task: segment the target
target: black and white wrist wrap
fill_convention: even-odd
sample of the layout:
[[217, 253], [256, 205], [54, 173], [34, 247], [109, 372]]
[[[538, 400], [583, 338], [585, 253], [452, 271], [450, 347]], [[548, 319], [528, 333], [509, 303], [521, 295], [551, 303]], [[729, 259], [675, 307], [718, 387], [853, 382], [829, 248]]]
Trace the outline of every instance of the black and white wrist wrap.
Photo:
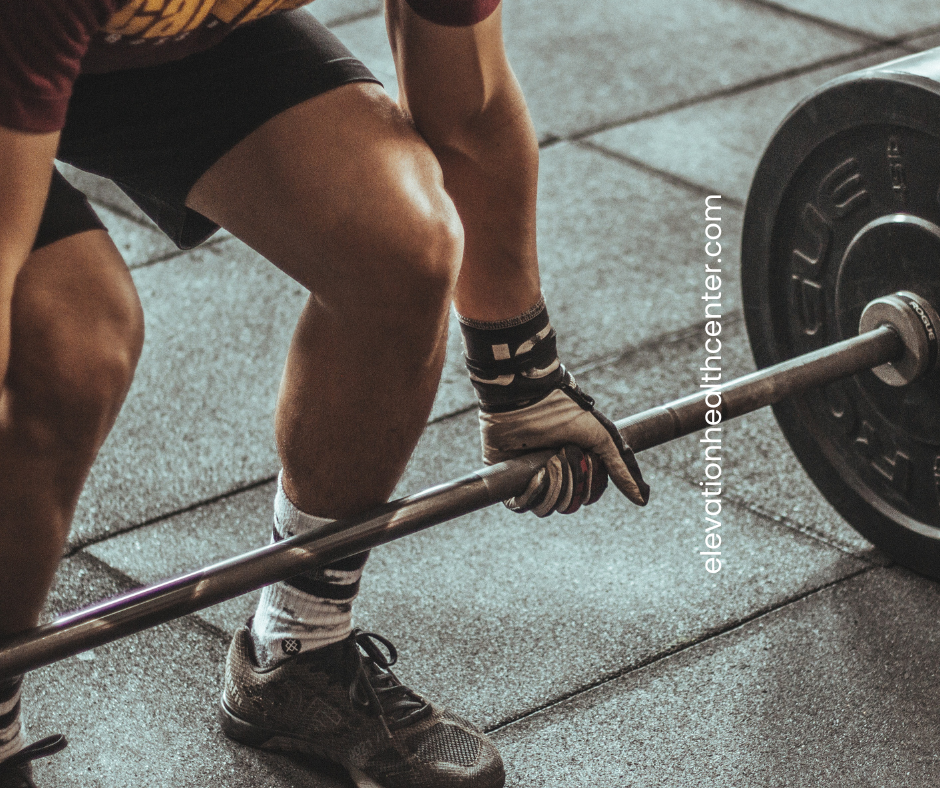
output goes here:
[[555, 332], [550, 323], [544, 300], [514, 319], [487, 323], [460, 317], [468, 370], [479, 399], [484, 461], [490, 465], [537, 449], [558, 448], [558, 453], [532, 481], [524, 494], [505, 503], [515, 511], [532, 511], [543, 517], [553, 512], [570, 513], [597, 500], [606, 488], [608, 475], [629, 499], [643, 506], [650, 495], [633, 454], [612, 422], [596, 410], [594, 400], [583, 393], [558, 359]]

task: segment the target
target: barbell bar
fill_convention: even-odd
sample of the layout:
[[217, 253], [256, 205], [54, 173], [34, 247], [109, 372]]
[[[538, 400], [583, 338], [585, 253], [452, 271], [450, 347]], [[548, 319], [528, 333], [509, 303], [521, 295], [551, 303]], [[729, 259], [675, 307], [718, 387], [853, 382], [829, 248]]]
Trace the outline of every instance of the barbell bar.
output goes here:
[[[311, 568], [367, 550], [520, 494], [554, 452], [545, 450], [503, 462], [384, 505], [358, 517], [337, 521], [315, 532], [298, 535], [172, 579], [136, 589], [63, 616], [0, 643], [0, 679], [18, 675], [296, 575]], [[725, 421], [777, 403], [792, 395], [875, 368], [902, 367], [909, 378], [931, 370], [937, 359], [936, 314], [928, 302], [912, 293], [899, 293], [873, 300], [862, 324], [871, 329], [848, 339], [640, 413], [615, 424], [636, 453], [719, 423], [714, 415], [708, 423], [705, 414], [716, 409]]]

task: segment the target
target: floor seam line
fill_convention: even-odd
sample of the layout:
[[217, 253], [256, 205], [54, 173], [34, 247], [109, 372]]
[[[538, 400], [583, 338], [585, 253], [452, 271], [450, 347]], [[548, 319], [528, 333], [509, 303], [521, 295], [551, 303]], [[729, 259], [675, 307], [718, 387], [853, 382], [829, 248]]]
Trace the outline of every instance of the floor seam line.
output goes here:
[[883, 38], [864, 30], [847, 26], [835, 21], [787, 7], [773, 0], [737, 0], [743, 5], [756, 6], [777, 13], [781, 16], [814, 24], [831, 32], [858, 38], [866, 41], [893, 46], [897, 44], [897, 38]]
[[572, 699], [596, 690], [614, 681], [688, 651], [699, 645], [712, 641], [729, 634], [763, 617], [869, 572], [881, 567], [866, 565], [851, 573], [792, 597], [787, 598], [779, 604], [766, 606], [745, 617], [738, 619], [726, 626], [707, 631], [701, 637], [659, 653], [634, 665], [603, 677], [557, 697], [520, 715], [502, 721], [493, 726], [485, 727], [485, 733], [491, 734], [555, 707]]
[[[83, 558], [89, 561], [106, 574], [119, 585], [127, 586], [119, 594], [125, 593], [146, 587], [145, 583], [86, 550], [83, 549], [67, 558], [72, 559]], [[209, 635], [219, 638], [223, 645], [228, 641], [230, 636], [220, 627], [201, 617], [201, 610], [182, 615], [156, 625], [160, 626], [188, 619], [191, 624], [203, 630]], [[130, 633], [108, 642], [112, 643], [126, 638], [133, 634], [139, 634], [153, 628], [149, 626], [136, 633]], [[99, 604], [108, 598], [92, 601], [78, 609], [84, 609]], [[84, 649], [80, 652], [92, 650], [101, 646], [96, 646]], [[68, 612], [59, 614], [56, 618], [69, 614]], [[102, 647], [109, 644], [105, 642]]]
[[[922, 29], [914, 33], [907, 34], [899, 40], [898, 46], [908, 48], [917, 38], [921, 38], [940, 33], [940, 24], [936, 24]], [[911, 49], [909, 51], [917, 52], [928, 51], [923, 48]]]
[[[120, 569], [110, 564], [106, 561], [89, 552], [83, 550], [66, 557], [72, 559], [83, 557], [92, 562], [107, 573], [114, 580], [120, 585], [128, 586], [118, 593], [122, 593], [140, 587], [140, 582]], [[96, 601], [90, 604], [97, 604]]]
[[757, 505], [729, 493], [728, 497], [743, 508], [755, 515], [763, 519], [797, 532], [822, 544], [837, 550], [850, 557], [873, 566], [880, 566], [876, 562], [855, 552], [855, 548], [834, 540], [821, 532], [817, 531], [811, 527], [783, 515], [776, 516], [762, 509]]
[[814, 62], [711, 91], [700, 95], [680, 100], [659, 108], [637, 113], [614, 120], [609, 120], [563, 135], [548, 134], [540, 142], [540, 148], [546, 149], [562, 142], [576, 142], [599, 133], [642, 121], [666, 115], [675, 111], [688, 108], [720, 98], [732, 97], [749, 91], [856, 59], [880, 52], [891, 47], [880, 44], [872, 44], [859, 49], [822, 59]]
[[719, 195], [728, 204], [732, 207], [741, 210], [745, 209], [745, 202], [734, 197], [720, 195], [721, 190], [692, 181], [674, 173], [662, 169], [636, 158], [587, 139], [573, 140], [572, 144], [634, 167], [646, 173], [662, 179], [675, 186], [692, 192], [699, 196], [710, 196]]
[[198, 250], [212, 250], [232, 239], [228, 237], [223, 237], [208, 241], [193, 249], [175, 249], [142, 262], [129, 264], [128, 267], [131, 271], [136, 271], [151, 267], [161, 263], [172, 262], [186, 255]]
[[96, 545], [101, 544], [115, 537], [136, 531], [172, 518], [179, 515], [189, 513], [210, 505], [252, 490], [277, 480], [277, 473], [244, 484], [211, 497], [197, 501], [191, 504], [165, 512], [138, 523], [132, 524], [115, 531], [79, 542], [69, 547], [63, 555], [64, 558], [69, 558]]
[[[722, 499], [728, 501], [736, 507], [770, 523], [800, 534], [824, 546], [837, 551], [851, 558], [874, 567], [883, 565], [863, 555], [858, 554], [852, 546], [836, 541], [827, 535], [784, 515], [776, 516], [737, 494], [723, 490]], [[680, 482], [694, 486], [694, 481], [675, 472], [670, 465], [658, 462], [653, 457], [649, 457], [644, 460], [644, 465], [648, 465]]]

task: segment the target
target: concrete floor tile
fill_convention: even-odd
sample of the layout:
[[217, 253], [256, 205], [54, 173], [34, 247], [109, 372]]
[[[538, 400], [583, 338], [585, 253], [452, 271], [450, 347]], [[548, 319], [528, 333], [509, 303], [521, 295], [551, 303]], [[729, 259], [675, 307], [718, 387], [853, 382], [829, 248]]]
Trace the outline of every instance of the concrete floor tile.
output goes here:
[[827, 502], [796, 458], [782, 434], [771, 412], [767, 410], [744, 418], [761, 438], [758, 456], [752, 457], [749, 472], [731, 479], [730, 494], [737, 500], [770, 517], [778, 518], [806, 532], [870, 561], [885, 563], [889, 560], [860, 534]]
[[726, 565], [719, 580], [704, 570], [702, 505], [697, 490], [665, 475], [651, 474], [659, 496], [641, 512], [612, 492], [593, 507], [571, 516], [542, 522], [532, 516], [521, 518], [498, 505], [458, 522], [379, 548], [365, 580], [357, 617], [363, 626], [385, 632], [400, 645], [408, 660], [399, 673], [426, 692], [488, 724], [505, 720], [644, 661], [791, 596], [857, 570], [860, 565], [851, 558], [730, 506], [724, 509]]
[[[357, 607], [357, 623], [393, 638], [404, 656], [399, 676], [477, 721], [491, 725], [526, 712], [607, 675], [614, 674], [794, 596], [859, 570], [862, 563], [803, 535], [727, 504], [724, 515], [728, 565], [717, 578], [706, 573], [700, 552], [705, 533], [698, 488], [652, 468], [650, 476], [657, 496], [643, 511], [611, 492], [598, 504], [575, 515], [541, 520], [497, 506], [374, 550]], [[267, 542], [271, 489], [260, 489], [109, 540], [91, 548], [96, 556], [140, 581], [150, 582]], [[408, 483], [450, 479], [478, 466], [474, 413], [430, 427], [424, 438]], [[242, 624], [255, 605], [250, 598], [228, 603], [203, 617], [228, 631]]]
[[848, 3], [834, 3], [823, 0], [779, 0], [775, 3], [781, 7], [833, 22], [853, 30], [864, 31], [880, 39], [906, 36], [940, 24], [940, 11], [932, 0], [900, 0], [890, 3], [883, 3], [878, 0], [865, 0]]
[[785, 116], [799, 101], [825, 82], [838, 76], [901, 56], [902, 50], [891, 49], [863, 58], [857, 59], [733, 95], [716, 98], [658, 116], [621, 126], [591, 137], [591, 142], [671, 174], [738, 201], [746, 200], [752, 178], [765, 148]]
[[940, 46], [940, 33], [932, 33], [927, 35], [909, 40], [904, 44], [904, 48], [911, 51], [920, 52]]
[[179, 254], [180, 250], [176, 246], [163, 232], [152, 226], [147, 226], [101, 205], [94, 205], [95, 209], [128, 266], [132, 269], [155, 261]]
[[[136, 268], [156, 260], [162, 260], [181, 253], [175, 245], [118, 186], [108, 180], [57, 161], [56, 166], [72, 185], [84, 192], [92, 202], [93, 207], [99, 215], [129, 267]], [[231, 236], [222, 229], [212, 237], [213, 244]]]
[[[137, 785], [152, 788], [193, 788], [210, 784], [245, 787], [348, 788], [346, 777], [329, 767], [304, 765], [230, 743], [220, 732], [215, 719], [227, 642], [192, 620], [179, 620], [35, 671], [24, 682], [23, 709], [27, 740], [31, 741], [59, 731], [71, 742], [65, 752], [37, 762], [34, 768], [37, 784], [50, 788], [81, 785], [96, 788]], [[50, 604], [50, 613], [75, 608], [124, 589], [99, 562], [81, 554], [62, 563]]]
[[[701, 320], [704, 273], [704, 196], [671, 184], [654, 175], [576, 145], [562, 144], [542, 152], [538, 241], [544, 290], [564, 361], [572, 365], [618, 353]], [[726, 313], [739, 306], [736, 254], [741, 213], [727, 203], [723, 207], [724, 246], [729, 252], [722, 288]]]
[[452, 308], [449, 323], [446, 357], [438, 390], [430, 416], [431, 422], [471, 407], [476, 407], [477, 399], [468, 375], [463, 358], [463, 342], [456, 313]]
[[142, 223], [149, 225], [154, 231], [158, 230], [135, 203], [117, 186], [109, 180], [84, 171], [63, 162], [56, 162], [56, 167], [71, 184], [82, 191], [97, 204], [114, 209], [137, 219]]
[[174, 254], [179, 251], [170, 239], [152, 223], [140, 209], [112, 182], [62, 163], [57, 163], [57, 167], [71, 184], [86, 194], [128, 265], [132, 268]]
[[[765, 76], [775, 73], [783, 61], [791, 68], [858, 48], [855, 40], [755, 7], [746, 9], [727, 1], [694, 8], [699, 27], [694, 34], [681, 30], [684, 11], [676, 9], [668, 13], [653, 3], [633, 4], [628, 11], [613, 0], [599, 0], [570, 9], [573, 0], [553, 0], [554, 10], [515, 3], [504, 8], [506, 39], [512, 64], [521, 81], [540, 137], [561, 136], [620, 118], [626, 118], [748, 80], [748, 74], [755, 71]], [[336, 26], [334, 32], [384, 82], [387, 92], [395, 98], [399, 88], [382, 15]], [[696, 53], [687, 61], [698, 65], [689, 70], [673, 56], [677, 36]], [[321, 19], [328, 20], [333, 11], [316, 4], [310, 10]], [[754, 42], [754, 28], [767, 37], [766, 47]], [[567, 15], [578, 23], [560, 26], [554, 21]], [[812, 46], [797, 51], [796, 38]], [[661, 68], [662, 60], [671, 63], [671, 68]], [[779, 57], [776, 61], [767, 47]]]
[[600, 785], [628, 785], [632, 788], [676, 788], [688, 786], [727, 786], [731, 788], [816, 788], [823, 785], [919, 788], [940, 782], [940, 760], [936, 753], [938, 690], [935, 667], [940, 643], [935, 627], [923, 625], [940, 611], [938, 585], [899, 570], [874, 570], [786, 606], [721, 637], [715, 638], [498, 731], [494, 738], [509, 765], [509, 788], [570, 788]]
[[507, 3], [504, 12], [507, 47], [513, 67], [521, 82], [540, 137], [564, 136], [652, 111], [790, 68], [817, 62], [859, 48], [858, 40], [753, 4], [720, 0], [704, 3], [687, 0], [667, 5], [650, 0], [625, 4], [619, 0], [553, 0], [549, 3]]
[[[111, 538], [87, 548], [88, 552], [103, 562], [142, 583], [147, 584], [183, 574], [266, 545], [271, 537], [275, 483], [271, 482], [237, 495], [156, 524]], [[207, 609], [198, 615], [212, 625], [231, 634], [246, 622], [256, 606], [260, 591], [252, 593]]]

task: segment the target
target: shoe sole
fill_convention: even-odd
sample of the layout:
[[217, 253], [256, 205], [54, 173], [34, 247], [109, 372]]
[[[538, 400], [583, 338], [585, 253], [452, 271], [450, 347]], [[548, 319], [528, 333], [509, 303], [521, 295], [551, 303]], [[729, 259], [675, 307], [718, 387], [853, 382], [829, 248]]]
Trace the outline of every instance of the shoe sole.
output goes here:
[[226, 737], [238, 743], [258, 749], [284, 753], [298, 753], [337, 763], [345, 769], [358, 788], [386, 788], [350, 764], [331, 758], [308, 741], [288, 736], [280, 732], [260, 727], [238, 717], [227, 705], [223, 695], [218, 712], [219, 725]]

